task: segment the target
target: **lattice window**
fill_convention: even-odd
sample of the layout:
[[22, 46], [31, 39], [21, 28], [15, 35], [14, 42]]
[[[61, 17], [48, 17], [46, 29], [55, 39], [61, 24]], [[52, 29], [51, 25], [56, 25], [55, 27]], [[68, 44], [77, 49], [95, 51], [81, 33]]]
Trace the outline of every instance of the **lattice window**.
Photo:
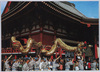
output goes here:
[[68, 33], [64, 30], [63, 28], [63, 33]]
[[35, 30], [35, 26], [33, 26], [32, 30]]
[[26, 31], [29, 31], [28, 27], [27, 29], [26, 27]]
[[40, 28], [38, 24], [36, 27], [36, 28]]
[[61, 32], [61, 29], [59, 29], [56, 31]]
[[50, 26], [50, 30], [54, 30], [52, 26]]
[[21, 32], [21, 33], [25, 32], [25, 30], [24, 28]]
[[45, 25], [44, 28], [48, 29], [48, 25]]

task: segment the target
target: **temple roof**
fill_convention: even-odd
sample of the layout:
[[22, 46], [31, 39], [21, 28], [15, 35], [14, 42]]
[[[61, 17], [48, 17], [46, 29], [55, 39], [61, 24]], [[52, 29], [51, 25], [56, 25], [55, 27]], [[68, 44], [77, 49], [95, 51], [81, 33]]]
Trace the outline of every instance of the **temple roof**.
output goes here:
[[[75, 7], [76, 6], [72, 4], [74, 3], [64, 2], [53, 2], [52, 4], [57, 7], [64, 11], [67, 13], [68, 11], [81, 17], [85, 17], [86, 19], [86, 16], [79, 12]], [[62, 8], [60, 8], [60, 7], [61, 7]]]
[[[98, 25], [99, 21], [98, 23], [99, 19], [93, 18], [89, 18], [87, 17], [76, 9], [74, 4], [69, 2], [62, 2], [58, 1], [54, 1], [52, 2], [40, 2], [42, 3], [55, 11], [65, 16], [75, 20], [83, 24], [89, 24], [94, 25]], [[12, 17], [14, 15], [12, 14], [17, 14], [19, 9], [19, 12], [23, 10], [24, 8], [30, 4], [32, 3], [30, 2], [21, 2], [14, 4], [16, 5], [15, 7], [13, 3], [14, 8], [13, 6], [12, 9], [11, 9], [6, 13], [2, 15], [2, 21], [4, 21], [8, 18]]]

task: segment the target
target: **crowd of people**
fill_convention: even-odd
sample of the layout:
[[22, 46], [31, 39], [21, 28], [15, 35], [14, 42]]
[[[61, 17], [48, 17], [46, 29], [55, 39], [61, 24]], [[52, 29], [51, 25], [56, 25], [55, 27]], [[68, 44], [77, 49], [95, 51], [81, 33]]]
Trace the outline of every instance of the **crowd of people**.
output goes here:
[[11, 59], [12, 55], [11, 55], [6, 59], [2, 60], [2, 71], [51, 71], [64, 70], [68, 70], [66, 71], [71, 70], [77, 70], [75, 71], [82, 70], [99, 70], [99, 60], [94, 59], [92, 62], [90, 57], [86, 62], [85, 59], [81, 56], [82, 57], [77, 57], [75, 61], [74, 58], [60, 58], [60, 56], [57, 58], [53, 59], [46, 57], [39, 57], [41, 56], [34, 57], [28, 56], [30, 57], [21, 57], [17, 59]]

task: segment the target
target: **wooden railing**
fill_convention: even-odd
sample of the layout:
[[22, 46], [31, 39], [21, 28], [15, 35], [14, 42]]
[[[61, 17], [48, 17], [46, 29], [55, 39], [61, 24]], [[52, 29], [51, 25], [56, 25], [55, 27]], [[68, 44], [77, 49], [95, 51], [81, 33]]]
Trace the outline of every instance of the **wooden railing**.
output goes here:
[[[14, 49], [11, 47], [7, 48], [2, 48], [2, 53], [18, 53], [21, 52], [17, 49], [18, 48]], [[45, 47], [46, 50], [50, 50], [51, 48], [51, 46], [45, 46]], [[31, 52], [35, 52], [35, 48], [32, 47], [30, 51]], [[61, 52], [60, 51], [59, 50], [59, 47], [56, 52], [57, 53]], [[63, 52], [65, 55], [65, 50], [62, 50], [62, 54]]]

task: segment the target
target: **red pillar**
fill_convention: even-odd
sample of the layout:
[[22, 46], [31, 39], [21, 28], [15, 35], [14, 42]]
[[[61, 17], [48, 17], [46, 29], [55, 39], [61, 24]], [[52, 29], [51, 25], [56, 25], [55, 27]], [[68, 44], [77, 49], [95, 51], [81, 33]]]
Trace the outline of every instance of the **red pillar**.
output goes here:
[[15, 59], [17, 59], [17, 56], [15, 54]]
[[97, 44], [96, 35], [95, 38], [95, 57], [97, 60], [98, 57], [97, 48]]
[[62, 58], [62, 49], [60, 47], [60, 58]]

